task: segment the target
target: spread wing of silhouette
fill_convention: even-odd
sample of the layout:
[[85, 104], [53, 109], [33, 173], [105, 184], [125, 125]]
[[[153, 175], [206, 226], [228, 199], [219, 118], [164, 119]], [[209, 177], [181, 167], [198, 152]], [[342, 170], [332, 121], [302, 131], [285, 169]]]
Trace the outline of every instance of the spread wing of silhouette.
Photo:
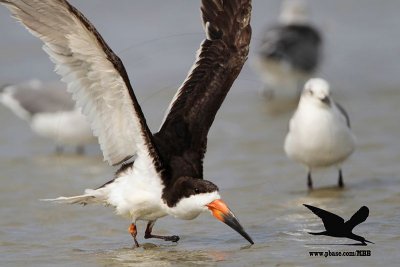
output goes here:
[[337, 215], [327, 211], [310, 205], [304, 204], [303, 205], [309, 209], [315, 214], [322, 219], [324, 225], [327, 231], [334, 230], [336, 229], [338, 225], [344, 224], [344, 219], [341, 217]]
[[359, 224], [365, 221], [369, 215], [369, 211], [368, 207], [364, 206], [363, 206], [347, 221], [346, 221], [345, 225], [351, 229], [352, 229]]

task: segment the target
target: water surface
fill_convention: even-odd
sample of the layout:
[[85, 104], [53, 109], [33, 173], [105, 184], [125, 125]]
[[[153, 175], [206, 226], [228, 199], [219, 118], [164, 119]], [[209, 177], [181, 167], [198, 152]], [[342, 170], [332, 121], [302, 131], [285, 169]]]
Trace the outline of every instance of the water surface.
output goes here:
[[[323, 266], [327, 265], [368, 266], [397, 266], [399, 259], [400, 143], [400, 67], [398, 53], [400, 46], [398, 1], [330, 1], [311, 1], [314, 21], [324, 30], [326, 39], [325, 62], [319, 74], [331, 81], [334, 97], [348, 109], [358, 141], [357, 151], [344, 166], [345, 190], [336, 190], [337, 174], [333, 168], [314, 174], [315, 191], [309, 194], [306, 189], [306, 174], [303, 168], [287, 159], [282, 149], [290, 114], [271, 116], [258, 92], [263, 86], [251, 67], [258, 40], [265, 26], [276, 19], [280, 1], [254, 1], [252, 52], [247, 63], [223, 105], [210, 132], [208, 150], [205, 160], [205, 177], [219, 185], [222, 195], [256, 243], [250, 248], [242, 237], [206, 213], [192, 221], [181, 221], [170, 217], [157, 221], [154, 231], [160, 234], [178, 234], [182, 238], [178, 244], [143, 240], [145, 223], [139, 223], [139, 240], [144, 247], [132, 251], [132, 241], [127, 231], [130, 222], [113, 215], [113, 209], [99, 206], [62, 206], [43, 203], [38, 199], [81, 193], [83, 189], [101, 185], [112, 177], [114, 169], [102, 162], [97, 146], [88, 147], [88, 156], [76, 156], [71, 153], [55, 157], [53, 144], [32, 134], [28, 126], [0, 106], [0, 204], [0, 266], [195, 266], [212, 265], [239, 266]], [[92, 1], [72, 1], [93, 22], [110, 45], [124, 62], [151, 129], [156, 131], [169, 102], [194, 60], [194, 53], [203, 37], [197, 1], [174, 0], [166, 1]], [[10, 83], [35, 78], [46, 80], [58, 79], [48, 58], [40, 48], [42, 44], [11, 19], [6, 8], [0, 8], [0, 83]], [[330, 210], [347, 219], [364, 204], [370, 208], [370, 217], [354, 231], [377, 244], [360, 248], [371, 250], [371, 257], [309, 257], [309, 251], [354, 251], [361, 247], [339, 245], [353, 241], [310, 236], [307, 232], [323, 230], [320, 220], [302, 206], [303, 202]]]

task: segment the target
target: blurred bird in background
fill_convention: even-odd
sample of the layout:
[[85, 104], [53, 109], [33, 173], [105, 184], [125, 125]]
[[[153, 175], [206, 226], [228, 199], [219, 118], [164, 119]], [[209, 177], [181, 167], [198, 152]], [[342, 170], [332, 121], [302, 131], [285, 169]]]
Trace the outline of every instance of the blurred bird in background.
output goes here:
[[76, 152], [80, 154], [84, 154], [84, 145], [96, 142], [89, 125], [79, 109], [75, 107], [75, 104], [70, 95], [66, 90], [65, 85], [60, 82], [47, 83], [37, 80], [30, 81], [13, 85], [5, 85], [0, 88], [0, 102], [9, 109], [16, 115], [29, 123], [33, 132], [42, 137], [52, 139], [56, 145], [56, 152], [61, 154], [65, 145], [76, 146]]
[[281, 12], [278, 24], [267, 29], [262, 38], [255, 62], [255, 67], [264, 83], [265, 86], [262, 92], [268, 101], [268, 109], [272, 112], [281, 112], [293, 109], [297, 103], [305, 82], [315, 73], [321, 60], [322, 40], [321, 34], [318, 30], [310, 21], [308, 8], [306, 2], [302, 0], [287, 0], [282, 2]]

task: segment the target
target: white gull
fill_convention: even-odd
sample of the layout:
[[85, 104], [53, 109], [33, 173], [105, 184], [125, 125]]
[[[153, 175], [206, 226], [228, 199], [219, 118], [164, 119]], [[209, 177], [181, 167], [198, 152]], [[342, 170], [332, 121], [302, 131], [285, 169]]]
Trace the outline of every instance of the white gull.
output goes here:
[[339, 176], [338, 183], [339, 187], [344, 187], [341, 168], [341, 163], [351, 155], [355, 148], [355, 137], [351, 131], [349, 118], [345, 110], [338, 103], [334, 102], [330, 95], [330, 89], [329, 85], [325, 80], [317, 78], [313, 78], [306, 83], [300, 99], [298, 107], [290, 121], [289, 130], [285, 141], [284, 148], [288, 157], [308, 167], [308, 187], [312, 190], [312, 182], [311, 173], [313, 169], [326, 167], [334, 165], [338, 167]]

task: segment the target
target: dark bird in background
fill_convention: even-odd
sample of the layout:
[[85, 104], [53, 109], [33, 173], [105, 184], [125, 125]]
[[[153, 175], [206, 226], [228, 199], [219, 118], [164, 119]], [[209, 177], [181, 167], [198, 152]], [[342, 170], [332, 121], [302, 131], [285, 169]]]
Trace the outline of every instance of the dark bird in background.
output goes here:
[[320, 232], [309, 232], [309, 234], [316, 235], [324, 235], [334, 237], [343, 238], [347, 238], [355, 240], [361, 242], [362, 245], [367, 245], [366, 242], [374, 244], [373, 242], [367, 240], [363, 237], [352, 233], [354, 227], [365, 221], [369, 215], [369, 211], [368, 207], [364, 206], [359, 209], [349, 220], [345, 222], [343, 218], [337, 215], [327, 211], [307, 204], [302, 204], [306, 207], [319, 217], [321, 218], [325, 227], [326, 231]]
[[251, 34], [250, 18], [251, 14], [251, 0], [201, 0], [201, 14], [206, 36], [200, 47], [193, 67], [174, 97], [158, 132], [153, 135], [150, 131], [123, 64], [119, 57], [114, 53], [92, 24], [87, 20], [81, 12], [64, 0], [0, 0], [31, 33], [43, 41], [45, 50], [56, 65], [56, 71], [68, 85], [68, 90], [90, 122], [94, 133], [98, 137], [104, 158], [111, 165], [121, 165], [113, 180], [96, 189], [87, 189], [83, 195], [57, 198], [49, 201], [72, 204], [84, 204], [98, 203], [114, 207], [117, 214], [129, 218], [131, 222], [129, 231], [134, 239], [135, 246], [139, 246], [137, 239], [137, 221], [142, 220], [148, 222], [144, 238], [156, 238], [174, 242], [179, 240], [179, 236], [160, 236], [151, 233], [156, 220], [168, 215], [187, 220], [194, 219], [203, 212], [208, 211], [216, 218], [232, 228], [253, 244], [251, 237], [247, 234], [233, 213], [221, 198], [218, 187], [211, 182], [203, 179], [203, 160], [206, 150], [208, 132], [221, 105], [247, 59]]
[[287, 0], [282, 2], [282, 9], [278, 24], [271, 27], [266, 30], [262, 37], [255, 64], [261, 78], [265, 84], [263, 92], [273, 109], [280, 109], [279, 105], [291, 103], [296, 104], [305, 82], [315, 73], [321, 60], [322, 40], [320, 32], [310, 21], [306, 2], [301, 0]]

